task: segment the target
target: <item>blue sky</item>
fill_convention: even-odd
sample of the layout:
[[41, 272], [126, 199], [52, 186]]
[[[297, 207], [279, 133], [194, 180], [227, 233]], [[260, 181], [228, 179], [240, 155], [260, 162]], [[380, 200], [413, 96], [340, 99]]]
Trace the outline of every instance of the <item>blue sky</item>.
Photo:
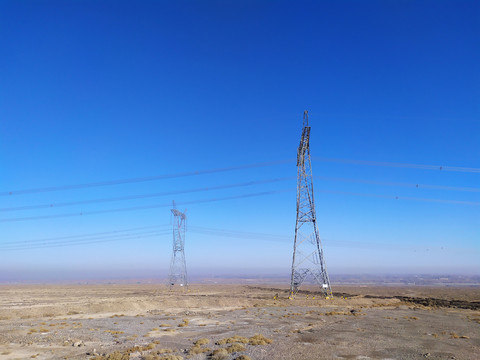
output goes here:
[[[186, 251], [187, 264], [193, 273], [290, 273], [295, 221], [295, 158], [301, 132], [303, 110], [309, 109], [317, 217], [330, 273], [479, 273], [480, 87], [479, 3], [475, 1], [237, 1], [1, 1], [0, 6], [0, 193], [12, 192], [11, 196], [0, 195], [0, 281], [96, 277], [165, 277], [171, 256], [170, 211], [168, 206], [174, 198], [182, 210], [187, 207], [188, 225]], [[18, 194], [18, 190], [90, 183], [224, 168], [286, 160], [279, 164], [239, 170], [107, 186]], [[121, 201], [56, 207], [59, 203], [216, 187], [265, 180], [262, 184]], [[114, 232], [137, 228], [129, 239], [75, 244], [59, 240], [61, 247], [46, 247], [52, 238]], [[320, 158], [462, 167], [472, 171], [447, 171], [422, 168], [364, 165], [353, 162], [324, 161]], [[88, 212], [136, 207], [150, 209], [92, 214]], [[52, 208], [21, 210], [11, 208], [53, 203]], [[212, 202], [199, 201], [227, 197], [239, 198]], [[47, 219], [15, 220], [39, 216], [53, 216]], [[54, 216], [82, 212], [86, 215], [65, 217]], [[22, 250], [12, 250], [12, 245], [24, 243]], [[272, 192], [262, 196], [241, 197], [262, 192]]]

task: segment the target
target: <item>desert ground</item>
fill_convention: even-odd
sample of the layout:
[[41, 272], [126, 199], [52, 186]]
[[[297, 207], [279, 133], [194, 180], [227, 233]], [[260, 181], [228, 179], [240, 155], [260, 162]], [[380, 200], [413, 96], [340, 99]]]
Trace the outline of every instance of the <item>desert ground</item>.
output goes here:
[[289, 299], [287, 286], [263, 285], [193, 285], [187, 289], [155, 284], [104, 284], [96, 285], [0, 285], [0, 359], [193, 359], [269, 359], [480, 359], [480, 287], [451, 287], [333, 286], [334, 299], [324, 299], [312, 287], [304, 287], [294, 299]]

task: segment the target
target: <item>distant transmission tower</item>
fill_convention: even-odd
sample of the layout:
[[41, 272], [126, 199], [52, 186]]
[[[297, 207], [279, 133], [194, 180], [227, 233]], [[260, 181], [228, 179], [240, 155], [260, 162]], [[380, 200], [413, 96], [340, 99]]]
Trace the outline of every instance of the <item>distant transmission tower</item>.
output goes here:
[[296, 295], [300, 287], [307, 277], [312, 277], [314, 282], [319, 285], [325, 297], [332, 297], [332, 291], [324, 260], [322, 247], [317, 225], [314, 201], [313, 181], [309, 145], [310, 127], [308, 124], [308, 111], [305, 111], [303, 118], [303, 127], [301, 139], [297, 155], [297, 211], [293, 255], [290, 292], [292, 296]]
[[175, 202], [173, 202], [173, 209], [171, 209], [173, 216], [173, 250], [170, 267], [169, 282], [170, 286], [177, 284], [181, 286], [188, 286], [186, 265], [184, 249], [186, 226], [186, 215], [175, 208]]

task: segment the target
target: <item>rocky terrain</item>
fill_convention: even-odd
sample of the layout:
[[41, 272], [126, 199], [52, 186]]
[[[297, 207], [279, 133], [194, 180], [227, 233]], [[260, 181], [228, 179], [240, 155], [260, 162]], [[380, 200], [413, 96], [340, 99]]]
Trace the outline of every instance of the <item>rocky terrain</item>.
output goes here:
[[157, 285], [110, 285], [7, 285], [0, 286], [0, 359], [177, 359], [269, 359], [478, 359], [480, 352], [480, 287], [442, 287], [334, 286], [334, 299], [325, 299], [317, 294], [314, 288], [305, 288], [293, 299], [288, 299], [288, 290], [285, 286], [205, 285], [190, 286], [188, 290]]

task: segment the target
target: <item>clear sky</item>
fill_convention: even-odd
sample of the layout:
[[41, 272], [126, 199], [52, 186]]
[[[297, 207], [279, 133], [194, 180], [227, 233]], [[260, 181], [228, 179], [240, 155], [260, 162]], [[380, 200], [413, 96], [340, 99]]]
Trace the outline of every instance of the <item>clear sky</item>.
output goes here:
[[[0, 281], [24, 281], [120, 277], [163, 277], [167, 275], [172, 245], [169, 204], [176, 199], [182, 212], [187, 207], [186, 259], [190, 274], [290, 274], [295, 223], [296, 149], [300, 140], [303, 110], [309, 109], [317, 217], [330, 274], [383, 273], [451, 273], [480, 274], [480, 239], [480, 2], [472, 1], [4, 1], [0, 5]], [[70, 188], [66, 186], [110, 181], [111, 185]], [[226, 171], [209, 171], [260, 163], [268, 165]], [[115, 181], [134, 178], [146, 180], [119, 184]], [[144, 178], [184, 173], [190, 176]], [[78, 203], [100, 198], [110, 201]], [[394, 164], [434, 165], [417, 167]]]

